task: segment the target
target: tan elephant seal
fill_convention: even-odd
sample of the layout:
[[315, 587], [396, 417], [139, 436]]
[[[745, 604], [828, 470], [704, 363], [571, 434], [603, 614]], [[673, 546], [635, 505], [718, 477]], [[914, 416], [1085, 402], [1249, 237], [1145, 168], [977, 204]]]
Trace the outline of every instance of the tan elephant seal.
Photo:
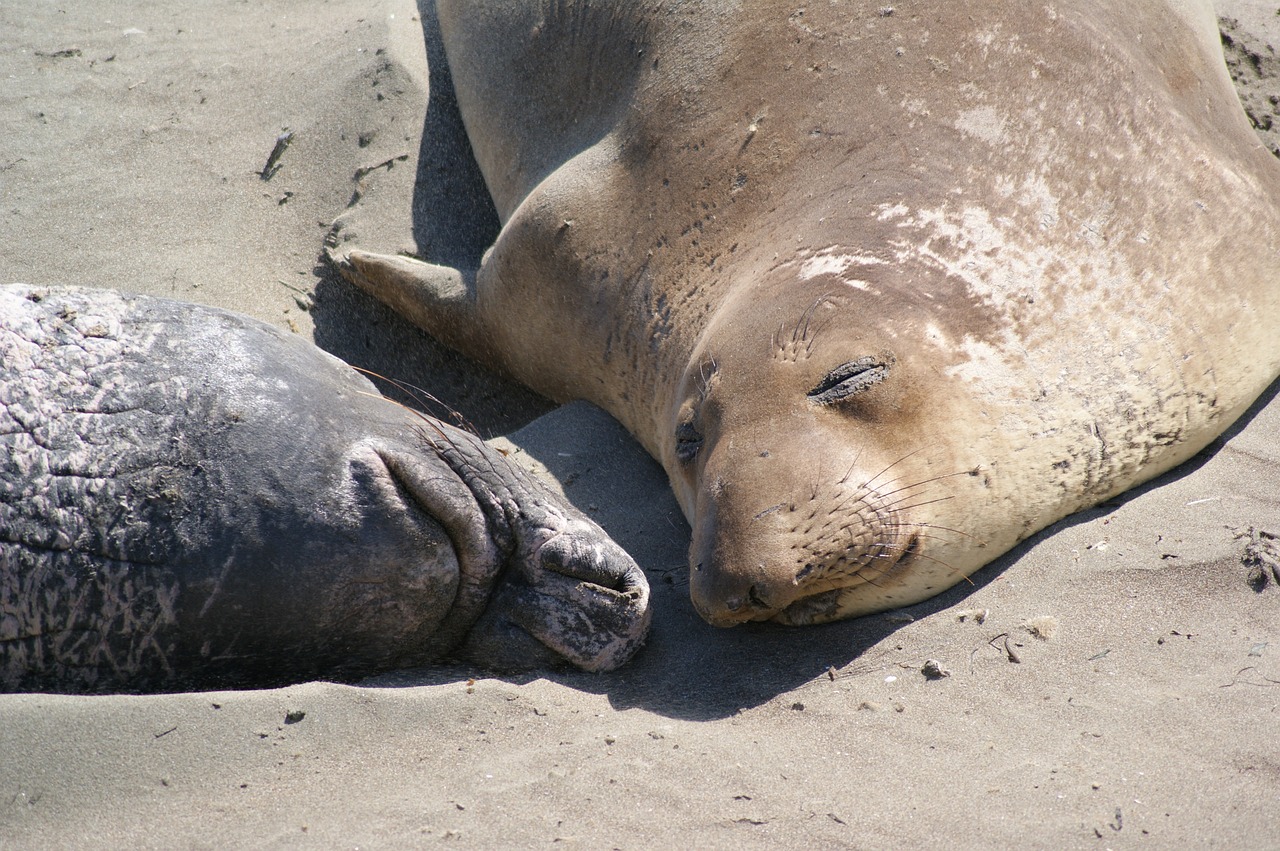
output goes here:
[[464, 121], [504, 229], [475, 273], [352, 251], [345, 263], [350, 277], [445, 341], [557, 399], [586, 398], [613, 413], [664, 465], [693, 528], [691, 592], [695, 606], [714, 625], [764, 619], [807, 624], [918, 602], [954, 584], [1040, 528], [1165, 471], [1196, 453], [1237, 418], [1280, 371], [1280, 169], [1247, 125], [1225, 69], [1208, 0], [1082, 0], [792, 4], [765, 0], [702, 3], [439, 1], [442, 31]]

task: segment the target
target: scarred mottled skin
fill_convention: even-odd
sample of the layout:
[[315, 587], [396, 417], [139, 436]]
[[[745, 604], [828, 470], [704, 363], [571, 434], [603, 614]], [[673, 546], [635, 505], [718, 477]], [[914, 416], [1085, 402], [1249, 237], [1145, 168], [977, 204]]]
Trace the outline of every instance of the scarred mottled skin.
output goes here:
[[318, 676], [348, 677], [455, 656], [505, 670], [566, 661], [594, 671], [616, 667], [639, 648], [648, 625], [648, 588], [636, 564], [594, 524], [473, 436], [385, 401], [358, 373], [308, 343], [246, 317], [210, 308], [104, 291], [0, 286], [0, 689], [64, 691], [145, 690], [278, 683]]

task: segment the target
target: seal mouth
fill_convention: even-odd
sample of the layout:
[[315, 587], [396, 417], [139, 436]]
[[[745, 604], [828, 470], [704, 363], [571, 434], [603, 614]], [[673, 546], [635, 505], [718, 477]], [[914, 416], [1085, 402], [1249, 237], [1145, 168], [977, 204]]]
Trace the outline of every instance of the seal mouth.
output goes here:
[[803, 626], [828, 622], [839, 617], [840, 603], [850, 587], [844, 587], [816, 593], [797, 600], [772, 616], [769, 620], [790, 626]]
[[[784, 607], [757, 619], [769, 620], [787, 625], [798, 626], [825, 623], [845, 617], [845, 612], [855, 604], [857, 592], [869, 586], [880, 588], [885, 579], [901, 572], [910, 566], [920, 547], [920, 535], [914, 534], [896, 555], [890, 556], [888, 547], [882, 547], [880, 553], [871, 557], [862, 567], [850, 574], [847, 581], [835, 587], [830, 587], [805, 594]], [[878, 564], [871, 570], [874, 559], [885, 558], [888, 563], [882, 566]], [[819, 584], [823, 578], [819, 576], [809, 580], [813, 584]]]
[[780, 577], [738, 588], [730, 595], [719, 597], [711, 604], [694, 596], [693, 603], [699, 615], [714, 627], [730, 627], [745, 623], [770, 621], [795, 626], [823, 623], [873, 611], [866, 603], [879, 597], [916, 561], [921, 544], [920, 534], [912, 534], [903, 545], [883, 543], [852, 564], [846, 561], [847, 552], [827, 556], [826, 561], [808, 560], [788, 580]]
[[753, 584], [743, 593], [723, 599], [713, 606], [709, 606], [695, 597], [692, 601], [695, 609], [701, 618], [709, 624], [716, 627], [725, 628], [736, 626], [748, 622], [768, 621], [779, 611], [779, 607], [770, 603], [762, 596], [758, 587]]

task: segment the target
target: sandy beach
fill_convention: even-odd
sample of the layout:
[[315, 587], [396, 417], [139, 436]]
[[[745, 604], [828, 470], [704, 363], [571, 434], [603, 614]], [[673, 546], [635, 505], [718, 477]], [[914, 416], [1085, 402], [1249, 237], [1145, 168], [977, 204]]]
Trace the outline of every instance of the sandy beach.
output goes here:
[[[613, 675], [552, 672], [505, 678], [450, 664], [347, 684], [313, 682], [275, 690], [133, 696], [0, 695], [0, 848], [470, 847], [695, 848], [1276, 848], [1280, 843], [1280, 584], [1250, 585], [1246, 549], [1262, 532], [1280, 533], [1280, 386], [1274, 386], [1228, 434], [1174, 473], [1048, 529], [940, 597], [902, 611], [811, 629], [758, 625], [718, 631], [697, 618], [687, 596], [688, 529], [661, 470], [611, 418], [583, 402], [559, 407], [454, 355], [339, 278], [323, 258], [325, 236], [378, 251], [410, 250], [442, 264], [475, 261], [498, 228], [460, 126], [428, 0], [208, 0], [195, 4], [113, 0], [77, 5], [20, 0], [0, 5], [0, 275], [5, 283], [97, 285], [238, 309], [302, 336], [354, 365], [424, 388], [589, 513], [644, 567], [654, 590], [654, 628], [645, 650]], [[1280, 150], [1280, 3], [1231, 0], [1220, 4], [1230, 64], [1265, 145]], [[270, 173], [267, 158], [286, 129], [291, 139]], [[920, 670], [934, 659], [950, 676], [928, 680]]]

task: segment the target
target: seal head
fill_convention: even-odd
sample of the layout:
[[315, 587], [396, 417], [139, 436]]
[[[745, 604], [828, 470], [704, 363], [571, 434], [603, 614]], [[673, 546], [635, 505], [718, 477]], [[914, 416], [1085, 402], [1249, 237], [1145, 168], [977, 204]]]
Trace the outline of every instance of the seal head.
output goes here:
[[828, 281], [791, 281], [783, 297], [769, 298], [768, 285], [748, 288], [719, 311], [704, 333], [681, 383], [663, 451], [678, 495], [692, 520], [691, 595], [698, 612], [716, 626], [769, 618], [800, 625], [845, 616], [869, 596], [879, 606], [890, 604], [898, 590], [921, 581], [909, 575], [921, 567], [949, 574], [955, 570], [928, 552], [958, 537], [941, 532], [915, 509], [955, 495], [941, 484], [959, 463], [944, 443], [924, 437], [945, 401], [940, 393], [923, 392], [912, 374], [922, 368], [913, 348], [879, 330], [866, 294], [835, 291]]

